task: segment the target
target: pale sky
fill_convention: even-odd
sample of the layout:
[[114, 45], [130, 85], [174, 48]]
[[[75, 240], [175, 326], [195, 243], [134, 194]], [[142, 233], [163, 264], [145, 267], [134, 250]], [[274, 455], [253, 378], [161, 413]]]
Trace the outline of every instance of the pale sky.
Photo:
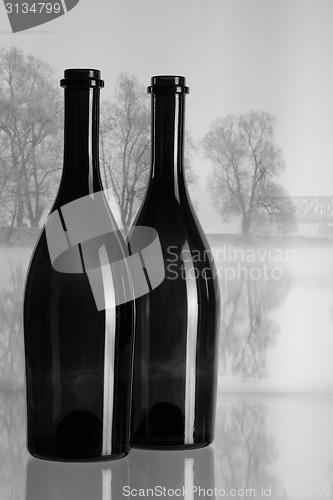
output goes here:
[[[148, 85], [152, 74], [178, 74], [186, 76], [191, 92], [187, 99], [187, 127], [196, 141], [202, 139], [214, 118], [228, 114], [239, 114], [252, 109], [270, 112], [277, 116], [276, 140], [283, 151], [287, 167], [281, 181], [292, 195], [306, 195], [333, 194], [333, 0], [182, 0], [139, 0], [80, 0], [79, 4], [69, 13], [45, 25], [20, 33], [12, 34], [3, 4], [0, 5], [0, 47], [16, 46], [29, 53], [42, 58], [56, 69], [58, 80], [66, 67], [94, 67], [100, 69], [106, 84], [103, 94], [105, 98], [112, 93], [115, 80], [121, 71], [136, 76], [142, 84]], [[224, 226], [221, 218], [212, 205], [205, 185], [210, 166], [199, 154], [192, 165], [198, 175], [198, 183], [192, 194], [204, 229], [208, 232], [219, 232]]]

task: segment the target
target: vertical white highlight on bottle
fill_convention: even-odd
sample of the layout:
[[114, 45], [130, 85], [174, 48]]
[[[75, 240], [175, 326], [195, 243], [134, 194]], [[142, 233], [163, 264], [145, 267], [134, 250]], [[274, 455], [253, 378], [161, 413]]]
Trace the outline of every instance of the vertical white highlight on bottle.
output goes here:
[[102, 472], [102, 500], [112, 500], [112, 473], [111, 469], [103, 469]]
[[[89, 191], [90, 195], [94, 193], [93, 178], [93, 143], [92, 139], [93, 135], [93, 108], [92, 110], [93, 102], [93, 92], [91, 88], [89, 90], [89, 125], [88, 132], [89, 136], [88, 141], [88, 152], [89, 172], [89, 176], [88, 180], [89, 186]], [[100, 92], [97, 89], [96, 92]]]
[[194, 459], [192, 458], [185, 458], [184, 463], [184, 500], [194, 500]]
[[[175, 107], [174, 128], [175, 132], [174, 137], [174, 170], [173, 174], [174, 186], [174, 192], [177, 200], [180, 202], [179, 184], [178, 174], [179, 176], [178, 167], [180, 158], [179, 157], [179, 153], [180, 153], [179, 149], [178, 138], [182, 135], [179, 126], [180, 124], [179, 107], [177, 104]], [[181, 99], [181, 96], [177, 94], [174, 96], [176, 100]]]
[[186, 244], [183, 249], [185, 250], [186, 257], [183, 262], [184, 262], [187, 292], [187, 321], [186, 344], [186, 362], [185, 385], [185, 429], [184, 444], [193, 444], [194, 440], [195, 404], [196, 380], [196, 354], [197, 342], [198, 320], [198, 298], [195, 274], [195, 271], [188, 244]]
[[98, 250], [101, 267], [104, 292], [105, 308], [105, 341], [104, 364], [104, 383], [103, 406], [103, 431], [102, 454], [112, 454], [112, 429], [114, 397], [114, 366], [115, 344], [116, 314], [115, 307], [115, 291], [114, 289], [111, 268], [106, 249], [103, 244], [102, 247]]

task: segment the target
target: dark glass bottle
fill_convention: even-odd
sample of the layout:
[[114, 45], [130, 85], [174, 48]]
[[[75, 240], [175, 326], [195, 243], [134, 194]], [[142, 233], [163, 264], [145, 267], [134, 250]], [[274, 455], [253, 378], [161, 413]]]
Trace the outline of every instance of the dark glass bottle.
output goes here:
[[65, 70], [65, 78], [60, 82], [65, 91], [64, 162], [61, 182], [55, 202], [35, 248], [27, 274], [24, 304], [24, 329], [26, 372], [28, 430], [28, 449], [34, 457], [63, 461], [90, 461], [119, 458], [127, 454], [129, 450], [130, 413], [134, 323], [134, 303], [128, 295], [126, 300], [118, 300], [114, 272], [110, 272], [112, 262], [123, 262], [121, 278], [131, 284], [126, 265], [126, 246], [105, 200], [99, 170], [98, 140], [99, 126], [99, 94], [103, 83], [98, 70], [82, 69]]
[[213, 440], [217, 375], [218, 340], [220, 317], [219, 289], [213, 259], [206, 239], [191, 205], [184, 178], [183, 161], [184, 108], [187, 91], [184, 77], [174, 76], [155, 76], [148, 90], [152, 95], [152, 167], [150, 181], [145, 198], [134, 225], [152, 227], [157, 231], [161, 243], [165, 269], [165, 280], [147, 295], [136, 299], [136, 332], [132, 411], [132, 433], [131, 442], [134, 447], [162, 449], [186, 449], [206, 446]]

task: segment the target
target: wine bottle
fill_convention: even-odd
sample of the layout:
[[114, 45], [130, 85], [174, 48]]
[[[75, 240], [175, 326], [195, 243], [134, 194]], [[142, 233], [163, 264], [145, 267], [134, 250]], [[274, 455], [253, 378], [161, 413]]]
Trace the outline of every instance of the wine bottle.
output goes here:
[[184, 76], [154, 76], [148, 91], [152, 97], [152, 165], [150, 179], [145, 198], [133, 226], [149, 226], [157, 231], [162, 248], [165, 270], [165, 277], [162, 283], [148, 294], [136, 299], [136, 333], [132, 409], [131, 442], [134, 447], [158, 449], [188, 449], [206, 446], [213, 440], [216, 396], [218, 344], [220, 313], [219, 290], [213, 258], [203, 231], [191, 205], [184, 177], [183, 144], [185, 95], [189, 92]]
[[[116, 224], [105, 198], [99, 170], [99, 103], [100, 89], [104, 84], [97, 69], [67, 69], [60, 85], [65, 88], [64, 133], [64, 157], [62, 177], [55, 201], [35, 247], [26, 278], [24, 305], [24, 334], [26, 366], [28, 449], [34, 457], [63, 461], [92, 461], [119, 458], [127, 454], [129, 449], [131, 390], [133, 362], [134, 302], [130, 296], [119, 298], [122, 290], [117, 289], [117, 279], [130, 288], [131, 278], [126, 262], [127, 247]], [[120, 277], [112, 268], [114, 262], [122, 264]]]

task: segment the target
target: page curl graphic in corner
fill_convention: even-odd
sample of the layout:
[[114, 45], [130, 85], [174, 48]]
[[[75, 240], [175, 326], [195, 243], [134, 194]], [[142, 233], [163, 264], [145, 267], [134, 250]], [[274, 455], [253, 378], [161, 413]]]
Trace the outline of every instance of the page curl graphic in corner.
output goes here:
[[79, 0], [51, 0], [44, 2], [41, 1], [25, 0], [19, 2], [16, 0], [3, 0], [13, 33], [23, 31], [49, 22], [65, 14], [74, 8], [79, 2]]
[[[109, 211], [104, 192], [100, 191], [89, 196], [82, 197], [64, 205], [50, 214], [45, 225], [47, 243], [52, 266], [56, 271], [64, 273], [86, 273], [88, 277], [97, 308], [101, 310], [130, 301], [148, 293], [161, 284], [165, 277], [165, 271], [162, 251], [158, 235], [155, 229], [144, 226], [137, 226], [132, 228], [127, 236], [127, 246], [122, 250], [118, 241], [120, 231], [116, 226]], [[115, 294], [109, 306], [105, 289], [106, 277], [112, 278]]]

